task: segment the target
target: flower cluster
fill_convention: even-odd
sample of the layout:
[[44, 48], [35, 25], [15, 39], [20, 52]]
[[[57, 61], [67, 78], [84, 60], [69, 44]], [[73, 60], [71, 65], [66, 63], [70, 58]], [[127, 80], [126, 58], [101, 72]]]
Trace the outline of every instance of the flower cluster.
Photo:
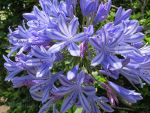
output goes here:
[[[144, 35], [141, 31], [142, 29], [137, 20], [130, 20], [131, 9], [125, 10], [121, 7], [118, 8], [113, 21], [108, 22], [109, 14], [112, 4], [111, 0], [105, 3], [99, 3], [99, 0], [80, 0], [80, 3], [75, 0], [67, 0], [63, 1], [53, 0], [39, 0], [41, 8], [34, 6], [33, 11], [29, 13], [22, 14], [25, 20], [22, 26], [18, 26], [14, 31], [10, 29], [8, 39], [11, 45], [10, 51], [8, 55], [3, 57], [6, 62], [4, 65], [8, 72], [8, 75], [5, 80], [12, 82], [15, 89], [23, 86], [27, 86], [34, 100], [41, 101], [43, 105], [38, 113], [46, 113], [50, 107], [53, 107], [53, 113], [60, 113], [58, 112], [66, 113], [71, 107], [82, 108], [82, 113], [100, 113], [100, 109], [109, 112], [113, 112], [112, 106], [115, 107], [119, 102], [118, 96], [119, 97], [128, 103], [135, 103], [142, 98], [141, 94], [129, 89], [124, 88], [113, 82], [110, 79], [114, 81], [120, 78], [118, 76], [124, 76], [131, 84], [143, 86], [143, 82], [150, 84], [150, 46], [144, 45]], [[102, 87], [105, 91], [106, 89], [107, 95], [102, 95], [98, 92]], [[66, 63], [66, 58], [70, 67], [64, 67], [63, 63]], [[62, 64], [62, 69], [58, 72], [58, 65]], [[106, 80], [102, 81], [96, 79], [97, 76]], [[61, 108], [58, 107], [61, 99], [63, 100]], [[81, 13], [83, 14], [78, 17], [74, 14]], [[95, 88], [97, 83], [101, 88]], [[95, 72], [99, 73], [95, 76], [93, 73]], [[105, 23], [103, 27], [101, 23]]]

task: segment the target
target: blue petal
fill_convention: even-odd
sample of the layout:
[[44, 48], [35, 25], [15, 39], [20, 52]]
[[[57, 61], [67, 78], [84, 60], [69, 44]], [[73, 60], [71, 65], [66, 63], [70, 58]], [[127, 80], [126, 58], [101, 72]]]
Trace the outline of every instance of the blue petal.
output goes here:
[[82, 71], [78, 74], [77, 79], [77, 83], [79, 86], [84, 82], [86, 75], [84, 71]]
[[41, 65], [37, 71], [36, 76], [37, 77], [42, 77], [47, 74], [48, 74], [48, 73], [52, 67], [52, 64], [47, 64], [45, 63]]
[[109, 112], [114, 112], [114, 111], [111, 107], [111, 106], [106, 103], [102, 101], [100, 102], [99, 103], [100, 106], [104, 111]]
[[70, 93], [72, 94], [70, 95], [64, 100], [62, 105], [61, 110], [62, 113], [66, 113], [67, 110], [73, 106], [73, 104], [75, 104], [77, 96], [78, 93], [76, 92], [72, 92], [74, 93]]
[[42, 65], [42, 61], [41, 60], [36, 58], [33, 58], [26, 61], [26, 63], [27, 66], [38, 66]]
[[143, 99], [140, 93], [137, 93], [133, 90], [129, 90], [118, 85], [114, 83], [109, 81], [110, 86], [117, 92], [115, 93], [117, 93], [125, 100], [131, 103], [135, 103], [139, 100]]
[[[123, 30], [118, 30], [120, 31], [115, 32], [114, 37], [113, 35], [114, 40], [111, 44], [111, 48], [112, 48], [118, 44], [122, 41], [123, 41], [123, 37], [124, 39], [123, 34]], [[121, 26], [120, 29], [122, 28]]]
[[51, 101], [50, 99], [48, 102], [41, 107], [39, 112], [37, 113], [46, 113], [49, 109], [50, 107], [53, 103], [52, 99]]
[[74, 36], [72, 40], [75, 42], [85, 41], [87, 39], [87, 35], [84, 33], [80, 33], [78, 34], [77, 34]]
[[70, 32], [73, 37], [76, 33], [79, 25], [78, 18], [74, 17], [71, 21], [69, 25], [69, 32]]
[[45, 21], [43, 22], [48, 21], [47, 19], [46, 21], [47, 17], [44, 13], [45, 12], [40, 11], [37, 6], [34, 6], [34, 7], [33, 11], [35, 16], [41, 21]]
[[50, 94], [50, 90], [49, 87], [46, 87], [46, 89], [44, 89], [44, 91], [42, 95], [42, 103], [45, 103], [48, 99]]
[[67, 24], [66, 26], [66, 22], [63, 16], [61, 15], [60, 14], [58, 24], [59, 28], [64, 35], [69, 36], [70, 35], [68, 29]]
[[123, 23], [125, 27], [124, 32], [125, 35], [130, 35], [136, 33], [137, 30], [139, 26], [139, 24], [137, 20], [127, 20], [129, 21], [124, 21]]
[[127, 78], [130, 82], [132, 82], [136, 84], [140, 84], [141, 82], [140, 78], [138, 76], [138, 70], [134, 69], [130, 68], [132, 69], [124, 67], [120, 72], [123, 76]]
[[150, 71], [148, 70], [141, 70], [140, 73], [140, 75], [139, 75], [146, 83], [150, 84]]
[[99, 5], [97, 13], [94, 19], [94, 24], [98, 24], [97, 23], [106, 19], [109, 13], [111, 6], [112, 3], [111, 0], [108, 1], [108, 2], [104, 4], [102, 3]]
[[63, 96], [70, 93], [74, 90], [74, 86], [64, 87], [63, 86], [53, 91], [56, 95], [61, 96]]
[[130, 9], [129, 8], [126, 12], [123, 8], [122, 10], [122, 7], [119, 7], [117, 11], [114, 24], [116, 24], [114, 25], [118, 24], [123, 20], [125, 20], [129, 18], [131, 14], [132, 10]]
[[138, 32], [138, 33], [132, 35], [128, 37], [125, 37], [125, 41], [131, 43], [136, 43], [142, 41], [143, 41], [143, 40], [145, 37], [143, 33]]
[[[32, 51], [32, 55], [33, 55], [41, 59], [48, 58], [50, 56], [48, 55], [42, 51], [41, 50], [38, 46], [36, 46], [31, 48], [33, 49], [30, 51]], [[46, 50], [45, 49], [45, 51], [46, 51]]]
[[51, 12], [51, 8], [52, 4], [51, 0], [39, 0], [39, 2], [44, 12], [49, 16], [50, 16]]
[[68, 81], [69, 80], [73, 80], [75, 78], [79, 68], [79, 65], [76, 65], [72, 70], [68, 71], [67, 76]]
[[73, 84], [64, 76], [61, 76], [60, 75], [59, 80], [63, 86], [69, 86]]
[[34, 87], [33, 85], [30, 89], [30, 93], [33, 99], [39, 101], [41, 101], [42, 97], [42, 93], [38, 92], [40, 89], [40, 87], [36, 85]]
[[60, 51], [65, 47], [67, 43], [66, 42], [63, 42], [55, 44], [49, 48], [48, 52], [52, 53], [56, 53]]
[[17, 77], [13, 78], [12, 83], [13, 83], [13, 87], [16, 88], [18, 88], [24, 86], [29, 86], [33, 84], [33, 82], [31, 81], [35, 80], [35, 76], [29, 75], [25, 75], [27, 76]]
[[23, 16], [25, 19], [29, 21], [30, 20], [36, 20], [37, 19], [34, 14], [30, 13], [24, 13]]
[[112, 66], [112, 70], [117, 70], [122, 68], [122, 63], [120, 59], [119, 59], [115, 56], [109, 56], [108, 59], [109, 64]]
[[16, 69], [18, 70], [15, 70], [11, 72], [9, 72], [7, 78], [6, 76], [5, 81], [9, 81], [13, 80], [13, 79], [15, 76], [16, 75], [22, 71], [21, 69]]
[[96, 66], [102, 62], [105, 56], [103, 52], [101, 52], [92, 60], [91, 64], [92, 66]]
[[120, 18], [122, 14], [122, 9], [123, 11], [122, 7], [119, 7], [116, 13], [115, 18], [116, 20], [120, 20], [118, 19]]
[[85, 96], [81, 93], [79, 93], [79, 100], [81, 104], [85, 111], [86, 110], [88, 112], [89, 112], [91, 111], [91, 107]]
[[134, 47], [127, 44], [122, 44], [124, 43], [120, 44], [117, 46], [113, 48], [110, 48], [110, 52], [111, 51], [117, 54], [125, 54], [133, 52], [139, 53], [140, 55], [140, 51]]
[[115, 79], [118, 79], [119, 77], [119, 72], [117, 71], [112, 71], [105, 69], [107, 70], [100, 70], [100, 74], [101, 73], [105, 75], [109, 76]]
[[90, 86], [84, 86], [86, 87], [82, 87], [84, 88], [82, 89], [85, 94], [88, 95], [94, 95], [96, 91], [94, 87]]
[[89, 38], [91, 39], [89, 40], [91, 45], [95, 47], [95, 48], [99, 50], [100, 48], [101, 50], [99, 43], [98, 42], [98, 38], [94, 37], [91, 37], [93, 38]]
[[45, 31], [47, 36], [51, 39], [56, 40], [63, 41], [67, 40], [67, 37], [59, 32], [55, 30], [51, 29], [48, 29]]
[[68, 45], [68, 50], [72, 56], [80, 56], [80, 50], [78, 46], [79, 45], [77, 45], [73, 42]]

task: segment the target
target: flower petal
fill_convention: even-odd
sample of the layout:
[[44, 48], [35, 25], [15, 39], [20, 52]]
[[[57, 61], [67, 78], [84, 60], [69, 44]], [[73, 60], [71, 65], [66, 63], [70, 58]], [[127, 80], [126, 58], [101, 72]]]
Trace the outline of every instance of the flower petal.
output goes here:
[[100, 48], [100, 46], [98, 42], [98, 38], [94, 37], [91, 37], [93, 38], [89, 38], [91, 39], [89, 40], [91, 45], [95, 47], [95, 48], [99, 50]]
[[84, 86], [86, 87], [82, 87], [84, 88], [82, 89], [85, 94], [88, 95], [94, 95], [96, 91], [94, 87], [90, 86]]
[[48, 74], [48, 73], [52, 67], [52, 64], [48, 64], [44, 63], [45, 64], [41, 65], [39, 69], [37, 70], [36, 77], [42, 77], [46, 74]]
[[72, 56], [80, 56], [80, 50], [78, 46], [79, 45], [77, 45], [73, 42], [69, 44], [68, 49], [68, 50]]
[[41, 110], [37, 113], [46, 113], [49, 109], [50, 107], [53, 103], [50, 99], [47, 103], [42, 106], [43, 107], [39, 109]]
[[58, 24], [59, 28], [64, 35], [68, 36], [69, 34], [68, 28], [67, 27], [66, 22], [63, 16], [61, 15], [60, 14]]
[[136, 43], [142, 41], [143, 41], [143, 40], [145, 37], [143, 33], [138, 32], [138, 33], [132, 35], [128, 37], [125, 37], [125, 41], [131, 43]]
[[73, 37], [76, 33], [79, 25], [78, 18], [74, 17], [71, 21], [69, 25], [69, 32], [70, 32]]
[[92, 61], [91, 65], [93, 66], [97, 66], [99, 64], [103, 61], [104, 57], [105, 56], [103, 52], [100, 52]]
[[63, 86], [53, 91], [56, 95], [61, 96], [63, 96], [70, 93], [74, 90], [73, 87], [75, 86], [63, 87]]
[[78, 33], [80, 34], [76, 34], [73, 38], [72, 41], [77, 42], [83, 41], [87, 39], [86, 37], [88, 36], [84, 33]]
[[65, 47], [67, 43], [66, 42], [63, 42], [55, 44], [49, 48], [48, 52], [52, 53], [56, 53], [60, 51]]
[[117, 70], [122, 68], [122, 63], [120, 59], [119, 59], [115, 56], [109, 56], [108, 59], [109, 64], [112, 66], [112, 70]]
[[45, 103], [48, 99], [50, 94], [49, 90], [50, 91], [49, 87], [46, 87], [46, 89], [44, 89], [44, 91], [42, 95], [42, 103]]
[[56, 30], [52, 29], [47, 29], [45, 32], [47, 36], [51, 39], [55, 40], [64, 41], [68, 38], [67, 37]]
[[89, 112], [91, 111], [91, 107], [85, 96], [81, 93], [79, 93], [79, 100], [81, 104], [85, 111], [86, 110], [88, 112]]
[[76, 65], [72, 70], [68, 71], [67, 75], [67, 79], [70, 80], [74, 79], [75, 78], [79, 68], [79, 65]]
[[69, 86], [73, 84], [64, 76], [61, 76], [60, 75], [59, 80], [63, 86]]
[[66, 113], [67, 110], [72, 107], [75, 102], [76, 102], [76, 98], [78, 93], [76, 92], [72, 92], [74, 93], [70, 93], [72, 94], [70, 95], [64, 100], [62, 105], [61, 110], [62, 113]]
[[134, 47], [127, 44], [122, 44], [124, 43], [120, 44], [113, 48], [110, 48], [110, 52], [111, 51], [117, 54], [125, 54], [133, 52], [139, 53], [140, 55], [140, 51]]
[[26, 63], [27, 66], [38, 66], [42, 65], [42, 61], [41, 60], [36, 58], [33, 58], [26, 61]]

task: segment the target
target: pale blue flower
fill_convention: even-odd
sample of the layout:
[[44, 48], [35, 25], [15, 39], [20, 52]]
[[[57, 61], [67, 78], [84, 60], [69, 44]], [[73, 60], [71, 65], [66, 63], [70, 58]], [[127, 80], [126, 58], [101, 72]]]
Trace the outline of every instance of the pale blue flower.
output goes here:
[[47, 36], [51, 39], [56, 40], [60, 41], [59, 42], [55, 44], [51, 47], [50, 48], [48, 51], [52, 53], [55, 53], [60, 51], [67, 46], [68, 51], [69, 51], [72, 56], [80, 56], [80, 51], [79, 46], [75, 43], [78, 42], [82, 41], [86, 39], [86, 35], [85, 33], [81, 33], [77, 34], [77, 32], [79, 24], [78, 19], [75, 17], [73, 18], [69, 24], [68, 26], [67, 23], [64, 18], [64, 17], [60, 15], [59, 18], [58, 26], [58, 30], [54, 29], [47, 29], [46, 32]]

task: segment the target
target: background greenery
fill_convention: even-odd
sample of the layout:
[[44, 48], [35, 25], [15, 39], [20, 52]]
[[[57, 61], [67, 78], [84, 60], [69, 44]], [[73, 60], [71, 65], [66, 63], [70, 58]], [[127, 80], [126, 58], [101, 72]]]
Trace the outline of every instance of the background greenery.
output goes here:
[[[0, 98], [2, 98], [3, 97], [5, 101], [0, 101], [0, 105], [6, 105], [10, 106], [10, 111], [9, 109], [8, 113], [37, 113], [41, 104], [32, 100], [27, 89], [28, 88], [14, 89], [12, 88], [11, 83], [5, 82], [4, 79], [7, 74], [7, 73], [3, 66], [4, 61], [2, 56], [3, 54], [7, 54], [7, 50], [9, 46], [9, 44], [7, 38], [8, 31], [8, 27], [15, 28], [16, 26], [21, 24], [23, 20], [22, 15], [23, 13], [32, 11], [33, 4], [34, 5], [38, 4], [38, 0], [0, 0]], [[143, 32], [146, 34], [145, 42], [149, 44], [150, 44], [150, 0], [112, 0], [114, 5], [110, 14], [110, 19], [113, 19], [113, 17], [115, 13], [116, 8], [120, 6], [124, 7], [126, 9], [131, 8], [133, 11], [131, 19], [137, 19], [144, 28]], [[150, 89], [149, 85], [145, 85], [143, 89], [139, 89], [142, 94], [144, 98], [144, 99], [131, 107], [125, 106], [126, 105], [121, 105], [119, 106], [124, 106], [117, 109], [116, 109], [115, 113], [150, 113]]]

